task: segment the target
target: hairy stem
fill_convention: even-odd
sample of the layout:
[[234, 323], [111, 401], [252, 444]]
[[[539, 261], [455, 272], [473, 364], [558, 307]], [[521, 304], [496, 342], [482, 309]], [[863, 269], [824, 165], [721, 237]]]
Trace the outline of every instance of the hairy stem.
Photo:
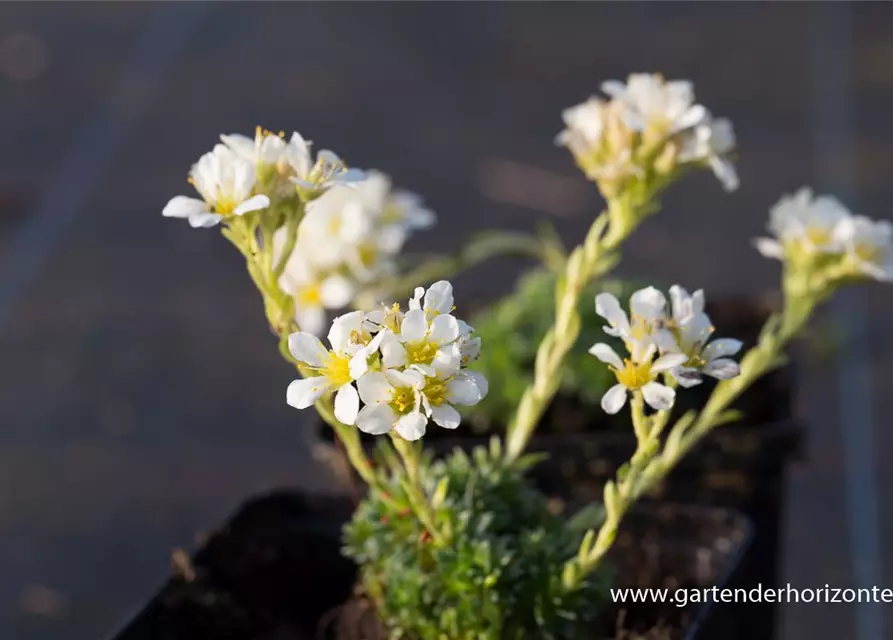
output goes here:
[[609, 221], [631, 218], [630, 214], [623, 216], [616, 215], [618, 207], [624, 206], [622, 202], [611, 202], [608, 210], [595, 219], [583, 243], [574, 249], [566, 261], [563, 274], [559, 281], [556, 294], [555, 321], [541, 342], [536, 355], [533, 379], [525, 391], [508, 429], [506, 454], [511, 459], [515, 459], [522, 454], [537, 424], [553, 398], [559, 387], [564, 359], [575, 343], [580, 328], [579, 303], [584, 288], [595, 278], [606, 274], [616, 263], [615, 251], [632, 229], [609, 226]]

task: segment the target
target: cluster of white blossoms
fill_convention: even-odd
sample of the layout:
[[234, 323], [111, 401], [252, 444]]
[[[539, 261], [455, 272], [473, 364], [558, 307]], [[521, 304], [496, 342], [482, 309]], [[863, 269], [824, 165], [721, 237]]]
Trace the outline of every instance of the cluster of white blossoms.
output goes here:
[[669, 290], [671, 301], [668, 313], [666, 296], [654, 287], [642, 288], [630, 297], [630, 315], [624, 311], [616, 297], [608, 293], [602, 293], [595, 297], [596, 312], [608, 321], [605, 332], [622, 340], [629, 355], [623, 359], [607, 343], [596, 343], [589, 352], [611, 367], [618, 382], [606, 392], [600, 405], [608, 414], [615, 414], [624, 406], [629, 392], [641, 391], [645, 401], [653, 409], [664, 410], [672, 407], [676, 398], [674, 389], [658, 381], [661, 374], [672, 376], [683, 388], [700, 384], [703, 374], [718, 379], [731, 379], [740, 373], [739, 365], [729, 357], [735, 355], [743, 346], [739, 340], [727, 338], [711, 340], [714, 328], [704, 309], [704, 295], [701, 289], [692, 294], [676, 284]]
[[394, 430], [404, 439], [413, 441], [423, 437], [429, 420], [451, 430], [459, 425], [460, 415], [453, 405], [474, 405], [487, 395], [487, 381], [480, 373], [466, 370], [466, 366], [480, 354], [481, 343], [470, 326], [453, 316], [453, 292], [450, 282], [439, 281], [426, 290], [419, 286], [404, 313], [397, 304], [371, 312], [355, 311], [335, 318], [328, 334], [331, 349], [326, 349], [317, 337], [307, 332], [298, 332], [289, 337], [289, 350], [309, 376], [290, 383], [287, 392], [287, 404], [299, 409], [310, 407], [327, 393], [334, 392], [334, 412], [339, 421], [371, 434], [383, 434]]
[[351, 183], [364, 179], [364, 173], [356, 169], [348, 169], [336, 154], [326, 150], [320, 151], [314, 161], [309, 143], [295, 131], [287, 142], [282, 134], [277, 135], [258, 127], [254, 140], [241, 134], [221, 135], [221, 141], [192, 167], [188, 179], [202, 198], [175, 196], [163, 209], [163, 216], [186, 218], [192, 227], [210, 227], [233, 217], [268, 208], [272, 198], [287, 197], [302, 188], [307, 194], [317, 195], [334, 185]]
[[814, 196], [809, 188], [803, 187], [794, 194], [785, 196], [771, 209], [768, 228], [775, 238], [758, 238], [755, 243], [761, 254], [770, 258], [793, 261], [818, 258], [834, 262], [840, 262], [854, 274], [882, 281], [893, 281], [893, 224], [886, 220], [876, 221], [864, 216], [852, 214], [839, 200], [830, 196]]
[[631, 74], [626, 83], [618, 81], [605, 81], [601, 89], [610, 98], [593, 97], [581, 104], [565, 110], [563, 116], [567, 128], [558, 135], [557, 142], [569, 148], [586, 174], [604, 187], [644, 176], [651, 167], [668, 174], [681, 165], [708, 165], [728, 192], [737, 189], [739, 181], [732, 159], [736, 143], [732, 124], [725, 118], [714, 118], [705, 107], [696, 103], [692, 84], [687, 81], [667, 81], [659, 74]]
[[[222, 135], [220, 142], [191, 168], [189, 179], [202, 198], [175, 196], [163, 210], [163, 216], [186, 218], [193, 227], [208, 227], [231, 223], [235, 218], [255, 211], [274, 227], [271, 246], [273, 264], [278, 266], [287, 247], [291, 247], [277, 285], [294, 300], [296, 322], [301, 329], [319, 336], [326, 326], [326, 311], [344, 308], [369, 284], [396, 271], [396, 258], [412, 231], [430, 227], [436, 218], [417, 195], [393, 189], [389, 178], [378, 172], [349, 168], [335, 153], [321, 149], [314, 159], [309, 142], [296, 132], [287, 140], [284, 133], [276, 134], [258, 127], [254, 139], [240, 134]], [[303, 202], [305, 206], [296, 231], [288, 217], [298, 215], [294, 207], [282, 209], [278, 204]]]
[[[295, 305], [295, 320], [302, 330], [319, 336], [326, 326], [326, 311], [344, 307], [369, 284], [395, 271], [397, 257], [411, 232], [431, 226], [435, 221], [434, 213], [424, 207], [420, 197], [408, 192], [393, 190], [389, 179], [381, 173], [369, 172], [363, 180], [347, 186], [334, 186], [307, 204], [305, 214], [298, 227], [296, 240], [279, 281], [280, 288], [293, 297]], [[287, 239], [287, 230], [281, 227], [273, 237], [274, 260], [279, 260]]]

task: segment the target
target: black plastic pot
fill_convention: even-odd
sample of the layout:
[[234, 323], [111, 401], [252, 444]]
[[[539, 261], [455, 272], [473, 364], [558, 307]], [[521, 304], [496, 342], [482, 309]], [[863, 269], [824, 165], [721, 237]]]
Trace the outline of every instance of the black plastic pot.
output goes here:
[[[668, 501], [732, 508], [745, 514], [754, 525], [754, 540], [745, 562], [746, 584], [778, 585], [781, 534], [785, 516], [785, 498], [788, 466], [802, 454], [804, 427], [793, 418], [794, 396], [793, 371], [790, 366], [772, 372], [755, 383], [734, 406], [746, 415], [742, 421], [719, 428], [686, 457], [652, 498]], [[528, 449], [547, 453], [549, 457], [532, 471], [542, 491], [573, 501], [601, 499], [603, 483], [630, 457], [636, 445], [627, 413], [609, 418], [599, 407], [586, 407], [572, 399], [558, 398], [547, 413]], [[745, 350], [754, 344], [772, 305], [769, 301], [745, 297], [721, 299], [708, 309], [720, 337], [737, 337], [745, 343]], [[442, 454], [458, 447], [467, 450], [487, 443], [489, 437], [467, 432], [462, 424], [455, 432], [431, 427], [425, 437], [425, 447]], [[777, 605], [767, 603], [755, 608], [741, 621], [752, 638], [771, 640], [775, 635]], [[715, 384], [708, 381], [696, 388], [679, 393], [675, 415], [702, 406]], [[320, 426], [321, 440], [331, 442], [331, 429]]]
[[[194, 555], [190, 568], [173, 576], [148, 605], [111, 639], [115, 640], [306, 640], [334, 637], [321, 631], [329, 614], [350, 598], [356, 577], [356, 567], [340, 555], [340, 528], [353, 511], [350, 502], [339, 498], [310, 497], [296, 493], [284, 492], [250, 501]], [[669, 506], [633, 511], [624, 523], [609, 559], [618, 567], [619, 587], [665, 588], [717, 586], [727, 588], [740, 586], [739, 563], [750, 540], [751, 528], [745, 517], [728, 510]], [[729, 609], [739, 604], [695, 604], [686, 607], [643, 605], [628, 606], [624, 628], [647, 628], [661, 617], [674, 630], [667, 640], [746, 640]], [[607, 640], [615, 635], [594, 631], [591, 640]], [[609, 611], [611, 631], [619, 611]]]

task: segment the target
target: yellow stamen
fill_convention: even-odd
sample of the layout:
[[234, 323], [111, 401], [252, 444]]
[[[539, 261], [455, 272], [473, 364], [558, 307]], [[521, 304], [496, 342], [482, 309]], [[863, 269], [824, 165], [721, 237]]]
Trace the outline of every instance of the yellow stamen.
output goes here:
[[624, 359], [624, 369], [618, 369], [611, 367], [615, 374], [618, 382], [622, 384], [629, 389], [638, 389], [642, 387], [656, 379], [657, 374], [651, 371], [651, 362], [636, 363], [628, 359]]
[[300, 290], [296, 297], [300, 304], [307, 307], [319, 306], [321, 303], [321, 288], [318, 283], [314, 283]]
[[415, 408], [415, 394], [413, 389], [409, 387], [404, 387], [400, 388], [395, 388], [391, 400], [390, 405], [397, 414], [404, 414]]
[[330, 353], [323, 369], [323, 373], [334, 385], [339, 387], [352, 381], [352, 377], [350, 373], [350, 357], [346, 355], [339, 355], [334, 353]]
[[426, 340], [413, 343], [408, 343], [404, 345], [406, 351], [409, 364], [423, 364], [428, 365], [433, 361], [437, 353], [438, 349], [437, 345]]

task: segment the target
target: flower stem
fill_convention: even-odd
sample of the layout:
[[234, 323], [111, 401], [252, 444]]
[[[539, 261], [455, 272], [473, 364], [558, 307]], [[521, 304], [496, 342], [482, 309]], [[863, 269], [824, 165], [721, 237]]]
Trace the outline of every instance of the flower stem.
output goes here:
[[625, 200], [609, 203], [609, 210], [599, 215], [593, 223], [583, 243], [575, 248], [566, 261], [563, 273], [559, 280], [556, 295], [555, 321], [540, 344], [536, 355], [533, 379], [525, 391], [508, 429], [506, 454], [509, 459], [515, 459], [522, 454], [540, 419], [558, 390], [564, 360], [576, 341], [580, 328], [579, 303], [583, 290], [594, 278], [602, 276], [612, 269], [618, 258], [616, 249], [632, 230], [631, 225], [618, 230], [609, 227], [609, 220], [621, 219], [616, 214], [617, 208], [624, 206]]
[[394, 447], [402, 458], [407, 475], [406, 491], [413, 509], [420, 522], [425, 526], [435, 543], [443, 542], [444, 538], [437, 526], [434, 511], [425, 493], [420, 474], [420, 456], [421, 452], [420, 443], [414, 443], [405, 440], [398, 435], [391, 433], [391, 437]]
[[358, 432], [355, 428], [340, 422], [335, 416], [330, 403], [331, 399], [320, 399], [315, 405], [320, 416], [335, 431], [336, 435], [343, 445], [350, 463], [364, 481], [371, 486], [376, 484], [375, 474], [363, 448]]
[[[663, 411], [650, 418], [649, 433], [645, 439], [638, 438], [638, 446], [628, 469], [618, 474], [616, 482], [609, 481], [605, 488], [606, 519], [592, 543], [592, 535], [585, 537], [576, 557], [566, 564], [563, 576], [565, 588], [576, 588], [584, 577], [595, 570], [612, 544], [623, 516], [637, 499], [654, 488], [673, 470], [680, 460], [712, 430], [737, 418], [737, 414], [729, 409], [730, 405], [759, 378], [784, 362], [783, 349], [802, 329], [810, 317], [818, 301], [817, 296], [806, 293], [795, 297], [786, 297], [784, 312], [769, 319], [763, 329], [758, 344], [749, 350], [741, 360], [741, 371], [738, 377], [722, 381], [717, 385], [707, 403], [699, 413], [690, 412], [681, 417], [673, 426], [662, 449], [660, 449], [660, 434], [668, 421], [668, 412]], [[636, 421], [635, 396], [633, 406], [634, 425]], [[642, 427], [636, 427], [637, 437]]]

